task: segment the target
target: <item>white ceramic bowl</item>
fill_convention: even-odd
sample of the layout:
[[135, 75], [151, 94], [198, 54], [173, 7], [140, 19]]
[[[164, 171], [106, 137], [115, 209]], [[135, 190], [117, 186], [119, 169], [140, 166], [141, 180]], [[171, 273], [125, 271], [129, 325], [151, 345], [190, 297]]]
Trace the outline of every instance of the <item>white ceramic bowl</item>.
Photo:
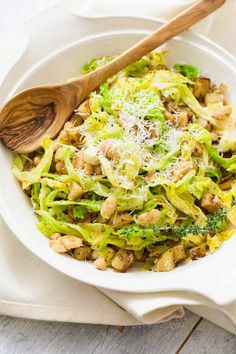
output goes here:
[[[144, 292], [170, 290], [179, 290], [194, 291], [210, 298], [220, 304], [224, 304], [236, 298], [236, 252], [236, 236], [229, 240], [213, 255], [208, 255], [203, 259], [180, 266], [168, 273], [140, 272], [137, 268], [124, 274], [109, 270], [102, 272], [96, 269], [92, 263], [86, 262], [79, 262], [71, 257], [54, 253], [48, 245], [48, 240], [36, 228], [37, 219], [33, 214], [31, 205], [27, 197], [23, 193], [19, 184], [12, 175], [11, 171], [12, 153], [0, 145], [0, 208], [2, 216], [15, 235], [31, 252], [56, 269], [78, 280], [100, 287], [129, 292]], [[28, 49], [22, 58], [9, 74], [1, 88], [1, 100], [5, 99], [18, 91], [34, 85], [52, 82], [58, 82], [78, 75], [81, 67], [89, 58], [117, 54], [124, 50], [141, 38], [151, 30], [159, 26], [162, 22], [145, 19], [129, 18], [114, 18], [94, 20], [88, 20], [67, 14], [67, 20], [64, 19], [64, 26], [70, 27], [71, 34], [64, 38], [61, 30], [59, 30], [61, 37], [49, 37], [47, 42], [46, 36], [39, 35], [31, 21], [30, 43]], [[236, 62], [232, 56], [219, 47], [205, 39], [190, 32], [184, 34], [168, 43], [166, 47], [168, 51], [167, 60], [170, 65], [181, 62], [185, 62], [193, 64], [200, 68], [202, 73], [207, 75], [217, 82], [226, 82], [229, 87], [231, 101], [236, 105]], [[41, 18], [41, 31], [47, 31], [48, 20], [44, 23]], [[77, 35], [79, 39], [75, 41]]]

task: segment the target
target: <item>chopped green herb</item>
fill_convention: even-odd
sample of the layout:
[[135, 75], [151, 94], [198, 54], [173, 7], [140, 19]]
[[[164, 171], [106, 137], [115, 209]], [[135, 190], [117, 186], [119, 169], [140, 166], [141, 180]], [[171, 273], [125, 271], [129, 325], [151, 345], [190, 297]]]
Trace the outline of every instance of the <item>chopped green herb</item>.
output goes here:
[[73, 209], [73, 214], [74, 218], [83, 219], [84, 219], [86, 212], [86, 208], [83, 206], [77, 205], [79, 206], [74, 206]]
[[186, 64], [175, 64], [174, 67], [175, 70], [180, 72], [181, 74], [185, 76], [189, 79], [193, 81], [199, 76], [200, 72], [198, 68], [192, 65]]
[[139, 60], [130, 65], [126, 68], [126, 74], [129, 76], [136, 76], [142, 74], [147, 65], [147, 64], [146, 60], [142, 59], [139, 59]]
[[110, 92], [109, 87], [107, 82], [104, 83], [100, 85], [100, 89], [102, 97], [102, 104], [103, 108], [107, 113], [111, 113], [112, 98]]

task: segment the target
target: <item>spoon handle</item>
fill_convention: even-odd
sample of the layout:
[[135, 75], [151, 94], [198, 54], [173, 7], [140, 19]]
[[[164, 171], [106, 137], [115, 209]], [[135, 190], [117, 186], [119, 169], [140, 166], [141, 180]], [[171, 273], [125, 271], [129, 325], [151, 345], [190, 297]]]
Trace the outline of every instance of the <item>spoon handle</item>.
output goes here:
[[[111, 62], [100, 68], [80, 78], [79, 81], [83, 81], [84, 98], [93, 90], [108, 78], [115, 74], [119, 71], [161, 45], [165, 43], [172, 38], [190, 27], [209, 15], [222, 5], [224, 4], [226, 0], [201, 0], [179, 14], [166, 24], [164, 24], [153, 33], [143, 39], [119, 56]], [[73, 83], [76, 84], [76, 79]]]

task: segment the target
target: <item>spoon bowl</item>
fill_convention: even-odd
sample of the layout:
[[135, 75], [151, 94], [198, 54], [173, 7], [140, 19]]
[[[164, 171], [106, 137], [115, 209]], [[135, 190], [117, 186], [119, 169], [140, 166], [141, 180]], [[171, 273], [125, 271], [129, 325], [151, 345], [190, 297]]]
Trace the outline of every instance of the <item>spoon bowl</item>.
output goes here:
[[6, 146], [20, 153], [27, 153], [36, 149], [40, 144], [43, 135], [47, 134], [50, 138], [54, 138], [62, 128], [64, 124], [69, 118], [76, 107], [78, 103], [76, 89], [71, 85], [52, 85], [49, 87], [41, 86], [25, 90], [14, 96], [14, 98], [7, 102], [3, 108], [0, 115], [1, 120], [0, 121], [1, 126], [0, 133], [0, 137]]

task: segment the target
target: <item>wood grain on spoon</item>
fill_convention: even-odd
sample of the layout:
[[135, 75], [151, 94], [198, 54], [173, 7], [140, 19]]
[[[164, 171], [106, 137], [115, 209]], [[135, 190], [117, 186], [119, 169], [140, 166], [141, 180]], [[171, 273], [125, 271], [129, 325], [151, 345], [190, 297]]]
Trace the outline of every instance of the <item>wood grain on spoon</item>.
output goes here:
[[226, 0], [201, 0], [194, 5], [182, 12], [169, 22], [165, 24], [153, 33], [142, 40], [111, 62], [93, 72], [66, 83], [41, 86], [28, 89], [18, 94], [5, 104], [0, 113], [0, 137], [5, 145], [12, 150], [19, 152], [25, 153], [33, 151], [39, 147], [43, 134], [53, 138], [59, 133], [65, 123], [69, 118], [74, 110], [88, 95], [93, 90], [108, 78], [148, 53], [198, 22], [220, 7]]

